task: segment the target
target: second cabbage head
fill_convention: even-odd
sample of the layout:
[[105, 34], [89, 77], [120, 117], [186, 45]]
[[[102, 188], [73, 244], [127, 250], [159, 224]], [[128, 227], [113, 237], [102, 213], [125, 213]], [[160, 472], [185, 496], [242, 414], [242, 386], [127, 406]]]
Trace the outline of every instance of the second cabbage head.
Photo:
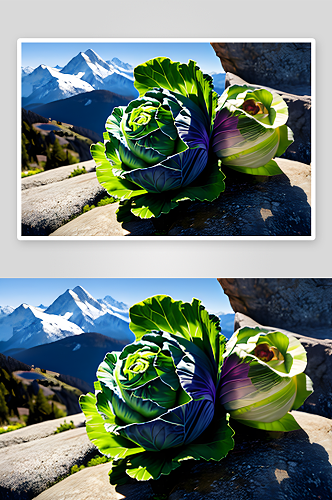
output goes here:
[[221, 164], [243, 173], [257, 175], [274, 175], [283, 173], [273, 158], [281, 156], [293, 141], [293, 133], [286, 124], [288, 117], [288, 111], [287, 104], [276, 92], [245, 85], [232, 85], [226, 89], [219, 99], [211, 142], [213, 152], [217, 155]]
[[305, 350], [299, 341], [292, 335], [287, 335], [277, 331], [270, 331], [259, 328], [249, 328], [245, 327], [237, 331], [227, 343], [221, 374], [221, 380], [219, 394], [219, 401], [232, 418], [248, 426], [271, 431], [286, 431], [298, 429], [299, 427], [294, 418], [289, 412], [300, 407], [313, 390], [310, 378], [303, 373], [306, 367], [307, 359]]

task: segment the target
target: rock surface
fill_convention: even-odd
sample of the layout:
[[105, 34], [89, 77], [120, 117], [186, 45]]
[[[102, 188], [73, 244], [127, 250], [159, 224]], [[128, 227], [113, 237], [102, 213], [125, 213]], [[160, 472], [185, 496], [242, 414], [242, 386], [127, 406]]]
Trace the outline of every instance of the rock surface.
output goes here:
[[[290, 145], [282, 156], [289, 159], [309, 164], [311, 163], [311, 97], [306, 95], [304, 96], [287, 93], [283, 91], [277, 90], [279, 94], [287, 104], [289, 112], [289, 118], [286, 125], [293, 131], [294, 137], [294, 142]], [[231, 73], [226, 73], [225, 88], [231, 85], [237, 84], [239, 85], [252, 84]], [[276, 90], [276, 89], [269, 87], [263, 87], [272, 90]], [[262, 87], [261, 85], [255, 85], [258, 87]]]
[[154, 235], [171, 236], [309, 236], [311, 231], [311, 171], [310, 166], [284, 159], [276, 159], [284, 174], [272, 177], [246, 175], [224, 168], [226, 176], [226, 189], [215, 202], [181, 202], [178, 207], [168, 214], [157, 219], [144, 220], [137, 218], [131, 222], [121, 224], [117, 222], [115, 212], [119, 204], [114, 204], [94, 209], [84, 214], [53, 232], [52, 236], [150, 236]]
[[233, 73], [250, 82], [261, 85], [273, 86], [274, 88], [301, 95], [310, 94], [311, 76], [311, 43], [274, 43], [270, 42], [260, 43], [237, 43], [211, 43], [225, 71]]
[[34, 424], [17, 430], [0, 435], [0, 448], [3, 448], [22, 443], [34, 441], [53, 435], [57, 428], [65, 421], [68, 423], [73, 420], [75, 427], [83, 427], [86, 419], [83, 413], [69, 416], [66, 417], [43, 422], [38, 424]]
[[329, 419], [299, 412], [292, 412], [303, 429], [283, 434], [279, 439], [269, 440], [264, 432], [251, 429], [249, 435], [243, 428], [235, 433], [236, 443], [235, 449], [225, 459], [218, 463], [201, 463], [187, 471], [182, 471], [184, 479], [173, 488], [167, 500], [199, 500], [203, 499], [224, 500], [280, 500], [327, 499], [332, 497], [332, 469], [331, 465], [332, 445], [331, 433], [332, 427]]
[[35, 500], [119, 500], [123, 499], [132, 500], [152, 500], [153, 494], [153, 490], [148, 482], [129, 484], [117, 487], [109, 484], [108, 473], [110, 469], [110, 463], [101, 465], [84, 469], [63, 480], [37, 496]]
[[168, 235], [181, 236], [309, 236], [311, 231], [310, 191], [311, 170], [310, 166], [283, 159], [276, 159], [277, 163], [285, 174], [271, 177], [255, 176], [240, 174], [224, 167], [223, 170], [226, 176], [226, 189], [217, 200], [211, 203], [192, 202], [180, 204], [177, 216], [169, 230]]
[[[59, 479], [67, 475], [73, 465], [85, 463], [97, 453], [96, 449], [88, 439], [85, 427], [81, 427], [57, 434], [29, 441], [11, 445], [0, 449], [0, 499], [21, 500], [30, 500]], [[11, 431], [15, 434], [19, 431]]]
[[234, 323], [234, 329], [236, 330], [245, 326], [253, 327], [257, 326], [266, 328], [272, 331], [277, 330], [289, 335], [290, 334], [298, 338], [304, 347], [307, 353], [307, 367], [305, 372], [311, 379], [313, 383], [314, 391], [307, 399], [301, 409], [309, 413], [317, 414], [325, 417], [332, 418], [332, 381], [331, 377], [332, 369], [332, 340], [311, 338], [307, 336], [302, 335], [271, 326], [265, 326], [258, 323], [251, 318], [241, 313], [236, 313]]
[[71, 173], [76, 169], [85, 167], [86, 172], [91, 172], [95, 170], [96, 166], [94, 160], [90, 160], [79, 163], [65, 166], [57, 168], [42, 172], [41, 173], [26, 177], [21, 179], [21, 189], [23, 190], [44, 185], [62, 181], [68, 178]]
[[105, 189], [100, 185], [94, 172], [91, 172], [68, 179], [23, 190], [21, 195], [22, 207], [22, 236], [43, 236], [48, 235], [59, 227], [73, 216], [81, 213], [84, 206], [88, 205], [96, 204], [99, 200], [107, 195]]
[[326, 500], [332, 497], [332, 429], [331, 420], [321, 417], [300, 412], [291, 412], [303, 429], [286, 433], [267, 433], [236, 424], [235, 447], [226, 458], [218, 462], [203, 462], [188, 461], [168, 476], [163, 476], [157, 481], [142, 482], [130, 481], [128, 485], [114, 487], [108, 484], [109, 464], [86, 469], [67, 478], [39, 495], [37, 500], [96, 500], [116, 500], [124, 498], [131, 500], [151, 500], [157, 498], [172, 500], [262, 500], [311, 500], [315, 499]]
[[332, 339], [332, 279], [310, 278], [247, 278], [243, 279], [225, 278], [218, 279], [229, 299], [234, 312], [243, 313], [262, 325], [267, 325], [288, 330], [294, 332], [316, 338]]

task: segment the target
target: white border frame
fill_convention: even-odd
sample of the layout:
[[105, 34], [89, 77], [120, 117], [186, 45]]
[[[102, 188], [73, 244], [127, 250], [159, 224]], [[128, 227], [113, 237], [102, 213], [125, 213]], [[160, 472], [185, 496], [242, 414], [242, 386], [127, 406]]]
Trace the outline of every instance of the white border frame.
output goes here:
[[[256, 240], [271, 241], [276, 240], [299, 241], [303, 240], [307, 241], [316, 239], [316, 40], [312, 38], [19, 38], [17, 42], [17, 239], [23, 241], [68, 241], [92, 241], [104, 240], [113, 241], [118, 240], [123, 241], [127, 240], [132, 241], [144, 240], [149, 241], [161, 240], [166, 241], [181, 241], [200, 240], [204, 241], [249, 240]], [[151, 43], [156, 43], [213, 43], [224, 42], [228, 43], [245, 42], [257, 43], [261, 42], [282, 43], [311, 43], [311, 49], [311, 236], [305, 236], [131, 236], [59, 236], [55, 237], [45, 236], [22, 236], [21, 231], [22, 220], [21, 215], [21, 118], [21, 77], [22, 43]]]

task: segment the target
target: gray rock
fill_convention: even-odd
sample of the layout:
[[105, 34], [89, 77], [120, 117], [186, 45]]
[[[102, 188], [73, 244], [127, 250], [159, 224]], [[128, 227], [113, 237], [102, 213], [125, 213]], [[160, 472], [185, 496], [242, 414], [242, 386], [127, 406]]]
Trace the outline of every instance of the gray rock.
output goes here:
[[[289, 112], [289, 117], [287, 124], [293, 132], [294, 136], [294, 141], [282, 156], [289, 159], [309, 164], [311, 163], [311, 97], [306, 95], [304, 96], [287, 93], [283, 91], [277, 90], [277, 91], [287, 104]], [[231, 85], [237, 84], [239, 85], [252, 84], [231, 73], [226, 73], [225, 88]], [[264, 87], [261, 85], [254, 85], [259, 88], [266, 88], [273, 91], [277, 89], [269, 87]]]
[[310, 199], [311, 171], [310, 166], [284, 159], [277, 159], [276, 161], [284, 174], [270, 177], [240, 174], [224, 167], [222, 169], [226, 176], [226, 188], [219, 198], [211, 203], [203, 202], [182, 202], [173, 217], [173, 221], [168, 231], [168, 235], [175, 236], [305, 236], [311, 235], [311, 218]]
[[73, 420], [75, 427], [82, 427], [86, 419], [83, 413], [79, 413], [79, 414], [68, 416], [64, 418], [63, 417], [56, 419], [32, 425], [0, 435], [0, 448], [2, 448], [18, 444], [34, 441], [53, 435], [57, 428], [65, 421], [68, 423]]
[[138, 219], [132, 222], [128, 222], [123, 225], [117, 221], [115, 212], [118, 209], [119, 203], [115, 203], [101, 207], [97, 207], [69, 222], [50, 234], [50, 236], [126, 236], [149, 235], [155, 235], [155, 229], [153, 224], [150, 220]]
[[61, 181], [67, 179], [72, 172], [76, 169], [85, 167], [87, 173], [95, 170], [96, 166], [94, 160], [90, 160], [75, 164], [61, 167], [43, 172], [27, 177], [21, 179], [21, 189], [23, 190], [48, 184]]
[[309, 413], [317, 414], [328, 418], [332, 418], [332, 381], [331, 377], [332, 369], [332, 340], [312, 338], [271, 326], [265, 326], [258, 323], [251, 318], [241, 313], [236, 313], [234, 321], [234, 329], [236, 330], [245, 326], [252, 327], [259, 326], [273, 331], [277, 330], [288, 335], [292, 335], [299, 339], [306, 350], [307, 354], [307, 367], [305, 372], [311, 379], [313, 383], [314, 391], [307, 399], [301, 409]]
[[122, 499], [133, 500], [152, 500], [153, 494], [153, 490], [148, 482], [129, 484], [117, 487], [110, 485], [108, 475], [110, 468], [110, 463], [84, 469], [63, 480], [37, 496], [35, 500], [118, 500]]
[[43, 491], [59, 479], [69, 474], [72, 465], [85, 463], [97, 453], [96, 449], [88, 439], [85, 427], [81, 427], [54, 435], [50, 435], [46, 437], [1, 448], [0, 453], [0, 499], [21, 500], [30, 500]]
[[[301, 95], [310, 94], [311, 78], [311, 43], [274, 43], [270, 42], [258, 43], [237, 43], [211, 43], [225, 71], [233, 73], [247, 81], [261, 85], [273, 86], [274, 88]], [[254, 16], [254, 12], [250, 14]]]
[[211, 203], [205, 202], [181, 202], [177, 208], [166, 215], [156, 219], [144, 220], [136, 218], [132, 221], [121, 224], [117, 222], [115, 213], [118, 207], [118, 203], [97, 208], [92, 210], [54, 231], [50, 236], [152, 236], [159, 233], [171, 236], [196, 236], [279, 235], [310, 235], [311, 221], [310, 199], [311, 195], [311, 171], [310, 166], [284, 159], [276, 159], [284, 174], [272, 177], [244, 175], [225, 168], [226, 177], [226, 189], [217, 200]]
[[310, 235], [311, 219], [310, 201], [311, 195], [311, 174], [310, 166], [284, 159], [276, 159], [284, 174], [272, 177], [244, 175], [225, 168], [226, 178], [226, 189], [217, 200], [211, 203], [193, 202], [181, 202], [177, 208], [166, 215], [156, 219], [147, 220], [136, 218], [132, 221], [121, 224], [117, 222], [115, 213], [118, 207], [118, 203], [96, 208], [82, 215], [54, 231], [50, 236], [152, 236], [159, 233], [171, 236], [180, 236], [257, 235], [306, 235]]
[[225, 278], [218, 280], [229, 299], [234, 312], [240, 312], [250, 317], [261, 325], [268, 325], [315, 338], [332, 339], [332, 279], [311, 278], [249, 278], [241, 279]]
[[235, 437], [236, 444], [234, 449], [226, 458], [219, 462], [200, 463], [194, 466], [188, 463], [182, 471], [182, 479], [175, 484], [167, 500], [213, 500], [310, 500], [317, 499], [326, 500], [332, 497], [332, 430], [331, 421], [325, 418], [300, 412], [292, 412], [294, 416], [303, 429], [282, 434], [268, 433], [244, 427], [237, 427]]
[[24, 190], [21, 195], [22, 207], [22, 236], [43, 236], [48, 235], [69, 220], [72, 216], [80, 214], [84, 206], [95, 204], [101, 199], [107, 195], [106, 190], [100, 185], [94, 172], [64, 180]]

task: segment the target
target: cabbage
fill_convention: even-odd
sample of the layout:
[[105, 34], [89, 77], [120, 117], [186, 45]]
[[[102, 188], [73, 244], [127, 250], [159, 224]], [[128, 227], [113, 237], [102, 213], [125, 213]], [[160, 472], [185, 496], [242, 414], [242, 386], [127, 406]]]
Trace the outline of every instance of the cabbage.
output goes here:
[[300, 407], [313, 390], [310, 378], [303, 373], [306, 367], [306, 353], [300, 342], [293, 335], [288, 336], [280, 332], [268, 332], [257, 327], [253, 329], [249, 328], [243, 328], [237, 331], [227, 343], [221, 374], [219, 394], [219, 401], [232, 418], [248, 426], [271, 431], [288, 431], [300, 428], [289, 411]]
[[214, 200], [224, 189], [224, 175], [219, 171], [217, 163], [209, 162], [209, 148], [218, 95], [213, 91], [212, 78], [202, 73], [194, 61], [182, 64], [161, 56], [136, 67], [134, 71], [135, 85], [140, 94], [139, 98], [132, 101], [126, 106], [116, 107], [106, 122], [106, 131], [104, 135], [104, 144], [100, 143], [91, 146], [91, 153], [97, 164], [97, 176], [99, 181], [112, 196], [120, 200], [120, 208], [117, 214], [118, 221], [123, 221], [131, 213], [142, 218], [158, 217], [162, 213], [167, 213], [183, 199]]
[[281, 174], [282, 172], [273, 158], [281, 156], [293, 141], [293, 133], [286, 125], [288, 117], [288, 109], [286, 103], [276, 92], [244, 85], [234, 85], [227, 88], [219, 98], [211, 141], [212, 150], [220, 160], [220, 163], [240, 172], [256, 175], [272, 175]]
[[221, 332], [219, 319], [206, 311], [199, 300], [193, 299], [191, 303], [175, 301], [169, 296], [157, 295], [132, 306], [130, 310], [130, 328], [137, 339], [121, 351], [108, 353], [98, 369], [94, 392], [80, 397], [80, 405], [87, 419], [86, 426], [88, 436], [103, 454], [111, 458], [110, 483], [121, 484], [131, 477], [140, 480], [156, 479], [179, 467], [185, 459], [221, 461], [234, 446], [233, 431], [229, 424], [230, 417], [248, 426], [266, 430], [288, 431], [300, 428], [289, 411], [300, 407], [312, 391], [311, 380], [303, 373], [306, 366], [306, 352], [297, 339], [279, 332], [270, 332], [257, 328], [244, 328], [236, 332], [227, 343]]
[[95, 394], [90, 393], [80, 398], [80, 405], [87, 418], [87, 433], [92, 442], [106, 455], [113, 459], [110, 482], [118, 484], [128, 476], [143, 480], [159, 477], [180, 466], [183, 460], [191, 459], [221, 460], [233, 446], [232, 431], [228, 424], [228, 419], [224, 411], [216, 411], [215, 403], [225, 339], [221, 334], [218, 317], [210, 316], [198, 300], [194, 298], [191, 304], [173, 300], [166, 296], [156, 296], [133, 306], [130, 310], [130, 327], [136, 336], [136, 341], [124, 348], [121, 353], [108, 353], [98, 369]]

